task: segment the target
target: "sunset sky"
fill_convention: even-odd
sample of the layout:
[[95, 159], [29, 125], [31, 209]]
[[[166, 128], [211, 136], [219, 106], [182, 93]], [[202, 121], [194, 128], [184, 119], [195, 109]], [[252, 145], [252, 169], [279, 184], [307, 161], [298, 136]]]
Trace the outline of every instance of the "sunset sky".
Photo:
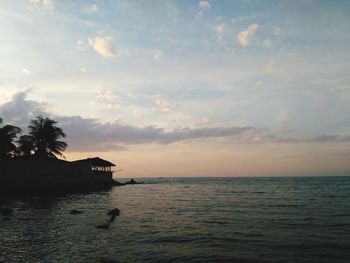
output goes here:
[[25, 128], [31, 118], [41, 114], [55, 118], [67, 134], [68, 147], [65, 155], [69, 161], [96, 155], [109, 160], [124, 170], [117, 176], [125, 177], [176, 176], [259, 176], [342, 175], [350, 173], [350, 1], [257, 1], [251, 0], [233, 1], [229, 0], [194, 1], [128, 0], [104, 1], [2, 0], [0, 4], [0, 115], [5, 122]]

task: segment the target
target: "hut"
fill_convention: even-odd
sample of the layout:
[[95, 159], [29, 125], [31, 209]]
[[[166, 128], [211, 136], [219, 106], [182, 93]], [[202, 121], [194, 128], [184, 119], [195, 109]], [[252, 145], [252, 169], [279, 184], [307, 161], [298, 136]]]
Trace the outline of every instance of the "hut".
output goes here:
[[114, 166], [116, 165], [108, 161], [102, 159], [98, 157], [93, 157], [95, 158], [90, 158], [79, 160], [73, 161], [72, 164], [80, 165], [85, 167], [89, 172], [90, 174], [95, 175], [101, 175], [101, 176], [105, 175], [109, 175], [111, 176], [113, 172], [112, 167], [116, 167]]
[[46, 189], [64, 189], [71, 188], [77, 190], [87, 188], [94, 188], [117, 185], [122, 185], [113, 179], [113, 172], [112, 167], [116, 166], [110, 162], [97, 157], [94, 157], [70, 162], [63, 160], [51, 158], [47, 159], [21, 159], [14, 158], [10, 160], [0, 160], [0, 192], [4, 189], [8, 188], [15, 189], [31, 188], [35, 189], [39, 188]]

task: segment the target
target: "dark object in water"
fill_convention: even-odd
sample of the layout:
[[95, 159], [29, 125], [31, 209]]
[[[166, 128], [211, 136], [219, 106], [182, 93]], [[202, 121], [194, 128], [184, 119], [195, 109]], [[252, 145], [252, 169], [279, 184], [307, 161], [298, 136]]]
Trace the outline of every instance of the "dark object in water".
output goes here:
[[70, 211], [70, 214], [74, 215], [84, 213], [82, 211], [76, 210], [74, 209]]
[[108, 223], [111, 223], [115, 220], [116, 216], [111, 216], [111, 217], [108, 221]]
[[12, 209], [8, 207], [4, 207], [6, 208], [1, 208], [1, 214], [4, 216], [8, 216], [12, 214], [13, 213], [13, 209]]
[[119, 216], [120, 212], [121, 211], [117, 208], [116, 208], [114, 209], [113, 209], [108, 212], [107, 213], [108, 216], [110, 216], [110, 218], [107, 222], [107, 224], [99, 225], [95, 227], [98, 229], [107, 229], [109, 228], [111, 223], [115, 220], [116, 216]]
[[102, 224], [104, 225], [99, 225], [95, 227], [98, 229], [108, 229], [110, 225], [108, 224]]
[[111, 217], [108, 222], [111, 223], [115, 220], [116, 216], [119, 216], [120, 214], [120, 210], [118, 208], [114, 208], [116, 209], [113, 209], [108, 212], [107, 213], [108, 216], [112, 216]]
[[113, 179], [112, 182], [112, 186], [122, 186], [126, 184], [120, 182]]
[[123, 183], [126, 185], [131, 184], [131, 185], [138, 184], [144, 184], [144, 182], [137, 182], [133, 179], [130, 179], [132, 180], [125, 182], [127, 183]]
[[118, 208], [114, 208], [116, 209], [113, 209], [108, 212], [107, 211], [107, 215], [112, 216], [113, 217], [121, 215], [120, 214], [120, 210]]

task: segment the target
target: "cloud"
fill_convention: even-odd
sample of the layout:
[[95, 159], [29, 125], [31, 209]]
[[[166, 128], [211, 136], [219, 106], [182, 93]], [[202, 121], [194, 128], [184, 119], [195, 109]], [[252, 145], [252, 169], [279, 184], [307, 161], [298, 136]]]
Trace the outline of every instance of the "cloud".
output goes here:
[[[137, 127], [121, 123], [117, 121], [104, 123], [92, 118], [84, 118], [80, 116], [59, 116], [49, 113], [45, 104], [34, 101], [27, 98], [28, 90], [15, 93], [10, 100], [4, 103], [0, 104], [0, 117], [4, 119], [4, 122], [19, 126], [23, 128], [27, 127], [29, 120], [38, 115], [48, 116], [54, 118], [58, 121], [58, 125], [65, 131], [67, 135], [66, 139], [69, 146], [68, 150], [80, 152], [85, 151], [111, 151], [124, 150], [127, 145], [145, 144], [149, 143], [166, 144], [197, 140], [226, 139], [228, 143], [245, 144], [280, 143], [286, 143], [290, 144], [301, 143], [311, 143], [350, 142], [350, 135], [325, 134], [304, 138], [285, 137], [282, 133], [282, 135], [271, 134], [266, 130], [259, 129], [254, 127], [229, 125], [223, 126], [188, 128], [182, 128], [168, 131], [164, 129], [155, 126]], [[114, 100], [109, 92], [101, 94], [101, 98], [108, 100]], [[204, 117], [202, 121], [206, 123], [210, 121], [209, 117]]]
[[134, 94], [129, 92], [128, 91], [127, 96], [129, 99], [129, 100], [134, 101], [138, 100], [137, 99], [137, 96]]
[[117, 96], [115, 95], [110, 91], [106, 91], [97, 96], [97, 98], [102, 99], [109, 103], [115, 103]]
[[29, 4], [30, 4], [34, 6], [39, 5], [41, 2], [41, 0], [28, 0]]
[[112, 37], [110, 36], [100, 37], [102, 36], [96, 36], [88, 39], [89, 45], [90, 46], [100, 55], [105, 58], [109, 59], [112, 58], [116, 58], [120, 56], [121, 54], [120, 52], [116, 52], [113, 47], [112, 42]]
[[241, 16], [239, 17], [233, 18], [231, 19], [232, 23], [235, 23], [233, 24], [244, 22], [242, 21], [246, 20], [246, 17]]
[[100, 108], [105, 109], [112, 109], [119, 108], [119, 103], [118, 105], [119, 99], [119, 97], [110, 91], [105, 91], [97, 95], [96, 99], [89, 102], [90, 107], [91, 106]]
[[28, 2], [31, 6], [35, 7], [42, 6], [50, 9], [54, 7], [55, 2], [52, 0], [28, 0]]
[[[27, 96], [28, 90], [14, 94], [10, 101], [0, 105], [0, 115], [6, 123], [17, 125], [23, 128], [26, 127], [31, 119], [38, 115], [43, 115], [52, 117], [56, 119], [67, 135], [67, 142], [71, 151], [105, 151], [120, 150], [126, 145], [152, 143], [167, 144], [184, 141], [227, 137], [239, 139], [240, 137], [246, 141], [248, 137], [258, 132], [255, 128], [249, 127], [230, 126], [192, 129], [190, 128], [185, 128], [167, 131], [163, 128], [159, 128], [154, 126], [142, 127], [137, 127], [116, 122], [101, 123], [96, 119], [85, 118], [78, 116], [59, 116], [48, 113], [44, 104], [28, 99]], [[100, 97], [107, 100], [113, 100], [113, 96], [108, 92], [100, 95]]]
[[210, 3], [207, 1], [199, 1], [198, 6], [200, 9], [208, 9], [210, 7]]
[[279, 27], [275, 26], [274, 26], [272, 31], [275, 36], [277, 36], [281, 34], [281, 29]]
[[10, 100], [0, 105], [0, 117], [4, 119], [4, 121], [12, 124], [27, 127], [29, 119], [41, 114], [45, 112], [46, 106], [45, 104], [30, 100], [27, 99], [27, 96], [31, 89], [27, 89], [14, 94]]
[[90, 4], [86, 6], [83, 10], [84, 13], [90, 14], [94, 13], [98, 11], [98, 6], [95, 4]]
[[264, 47], [269, 48], [273, 47], [272, 46], [272, 42], [271, 39], [265, 39], [263, 43]]
[[221, 40], [222, 37], [223, 38], [225, 30], [225, 23], [223, 22], [221, 23], [217, 26], [216, 25], [215, 31]]
[[54, 1], [52, 0], [43, 0], [42, 2], [43, 6], [47, 7], [48, 8], [52, 8], [54, 5]]
[[31, 74], [31, 70], [27, 69], [28, 68], [23, 68], [22, 71], [24, 74], [29, 75]]
[[211, 122], [211, 118], [207, 116], [206, 117], [202, 117], [197, 124], [197, 126], [202, 127], [207, 125]]
[[199, 1], [198, 4], [198, 8], [199, 10], [197, 14], [197, 18], [200, 18], [203, 14], [205, 12], [208, 10], [209, 10], [210, 6], [210, 3], [207, 1], [201, 0], [203, 1]]
[[264, 82], [260, 80], [255, 83], [256, 87], [262, 87], [264, 83], [262, 83]]
[[67, 134], [67, 141], [72, 151], [98, 151], [96, 150], [108, 151], [117, 150], [126, 145], [144, 144], [148, 143], [169, 144], [178, 142], [196, 140], [228, 137], [239, 140], [239, 138], [247, 138], [251, 134], [257, 133], [254, 128], [248, 127], [229, 126], [225, 127], [198, 128], [194, 129], [186, 128], [169, 131], [154, 126], [142, 127], [137, 127], [123, 124], [118, 122], [108, 123], [101, 123], [94, 119], [88, 119], [76, 116], [70, 117], [57, 117], [58, 122]]
[[161, 50], [157, 49], [155, 50], [153, 50], [152, 53], [153, 58], [157, 61], [160, 61], [163, 55], [163, 52]]
[[281, 72], [281, 70], [277, 65], [276, 61], [274, 59], [272, 60], [268, 63], [264, 65], [263, 69], [266, 74], [277, 74]]
[[77, 40], [76, 43], [76, 48], [82, 51], [86, 49], [85, 48], [84, 40], [80, 39], [81, 40]]
[[251, 45], [251, 39], [255, 34], [258, 28], [258, 25], [256, 24], [251, 24], [247, 29], [240, 32], [237, 36], [237, 40], [239, 43], [241, 45], [245, 47], [249, 45]]
[[315, 135], [310, 137], [304, 138], [295, 138], [291, 137], [281, 138], [275, 137], [277, 138], [273, 138], [273, 142], [278, 143], [319, 143], [338, 142], [350, 142], [350, 135], [329, 134], [321, 134], [319, 135]]
[[82, 67], [78, 69], [80, 70], [79, 71], [83, 73], [87, 72], [86, 71], [86, 68]]
[[153, 99], [153, 103], [154, 105], [153, 110], [157, 110], [164, 113], [168, 113], [174, 111], [176, 107], [174, 105], [163, 98], [162, 97], [160, 94], [156, 94], [151, 98]]

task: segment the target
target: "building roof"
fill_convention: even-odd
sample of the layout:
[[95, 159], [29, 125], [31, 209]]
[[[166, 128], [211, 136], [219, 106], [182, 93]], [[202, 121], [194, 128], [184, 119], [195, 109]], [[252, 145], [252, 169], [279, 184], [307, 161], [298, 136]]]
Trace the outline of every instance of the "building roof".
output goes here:
[[108, 161], [102, 159], [98, 157], [93, 157], [95, 158], [90, 158], [79, 160], [73, 161], [76, 162], [87, 162], [91, 164], [92, 166], [105, 167], [109, 167], [114, 166], [116, 165]]

